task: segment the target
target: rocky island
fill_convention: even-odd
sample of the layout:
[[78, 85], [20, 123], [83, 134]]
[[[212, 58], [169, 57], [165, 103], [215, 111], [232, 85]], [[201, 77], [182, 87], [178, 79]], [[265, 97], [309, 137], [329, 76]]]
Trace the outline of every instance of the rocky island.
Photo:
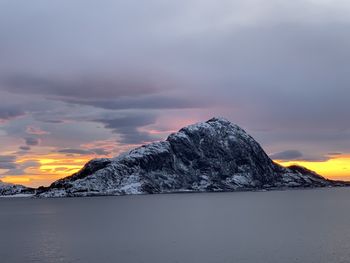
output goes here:
[[171, 135], [164, 141], [156, 142], [136, 148], [115, 158], [109, 159], [105, 158], [91, 160], [78, 172], [72, 175], [54, 182], [48, 187], [41, 187], [36, 191], [36, 196], [43, 197], [65, 197], [107, 195], [152, 194], [182, 192], [209, 192], [255, 190], [303, 187], [320, 187], [349, 185], [345, 182], [329, 180], [303, 167], [297, 166], [283, 167], [272, 161], [259, 144], [240, 127], [223, 118], [213, 118], [208, 121], [190, 125]]

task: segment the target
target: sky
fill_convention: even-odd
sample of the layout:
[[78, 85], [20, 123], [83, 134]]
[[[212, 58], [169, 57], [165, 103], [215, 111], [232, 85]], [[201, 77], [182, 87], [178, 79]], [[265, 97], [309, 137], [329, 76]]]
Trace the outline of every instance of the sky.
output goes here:
[[329, 178], [350, 180], [350, 2], [346, 0], [300, 0], [290, 1], [268, 0], [152, 0], [146, 1], [94, 0], [27, 1], [0, 0], [0, 180], [32, 186], [49, 185], [52, 181], [76, 172], [84, 163], [93, 158], [112, 157], [139, 145], [164, 139], [171, 133], [186, 125], [216, 116], [222, 116], [241, 126], [257, 140], [274, 160], [284, 165], [298, 163], [314, 170]]

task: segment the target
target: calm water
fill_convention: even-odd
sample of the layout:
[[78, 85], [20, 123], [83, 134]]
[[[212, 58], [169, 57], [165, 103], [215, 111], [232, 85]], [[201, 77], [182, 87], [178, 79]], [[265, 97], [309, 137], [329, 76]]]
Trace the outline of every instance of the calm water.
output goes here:
[[350, 188], [301, 190], [284, 191], [198, 194], [186, 194], [60, 199], [0, 199], [0, 263], [25, 262], [77, 262], [90, 263], [118, 262], [122, 263], [135, 262], [159, 263], [176, 262], [211, 262], [259, 263], [320, 262], [330, 263], [350, 262]]

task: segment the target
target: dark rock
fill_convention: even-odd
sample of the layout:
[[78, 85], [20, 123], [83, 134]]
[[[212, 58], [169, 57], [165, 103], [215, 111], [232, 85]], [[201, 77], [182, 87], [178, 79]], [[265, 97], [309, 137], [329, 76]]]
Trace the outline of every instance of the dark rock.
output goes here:
[[151, 193], [188, 192], [221, 191], [248, 190], [293, 187], [320, 187], [342, 185], [342, 183], [329, 180], [305, 168], [297, 166], [286, 168], [274, 163], [255, 140], [239, 127], [222, 118], [213, 118], [206, 122], [188, 126], [169, 136], [166, 141], [158, 142], [143, 146], [135, 149], [114, 159], [95, 159], [86, 164], [82, 170], [72, 176], [56, 181], [49, 187], [41, 190], [37, 195], [50, 197], [59, 196], [115, 195]]
[[6, 196], [25, 195], [32, 195], [35, 193], [35, 189], [23, 186], [24, 185], [19, 185], [15, 184], [5, 183], [1, 181], [0, 182], [0, 196]]

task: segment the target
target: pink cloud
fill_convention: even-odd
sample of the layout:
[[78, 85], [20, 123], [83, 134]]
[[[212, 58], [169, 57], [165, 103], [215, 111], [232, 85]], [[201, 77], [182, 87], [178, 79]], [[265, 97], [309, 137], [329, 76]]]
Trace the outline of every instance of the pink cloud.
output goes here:
[[47, 131], [45, 131], [38, 127], [31, 126], [27, 126], [26, 131], [27, 134], [40, 135], [42, 135], [51, 134]]

